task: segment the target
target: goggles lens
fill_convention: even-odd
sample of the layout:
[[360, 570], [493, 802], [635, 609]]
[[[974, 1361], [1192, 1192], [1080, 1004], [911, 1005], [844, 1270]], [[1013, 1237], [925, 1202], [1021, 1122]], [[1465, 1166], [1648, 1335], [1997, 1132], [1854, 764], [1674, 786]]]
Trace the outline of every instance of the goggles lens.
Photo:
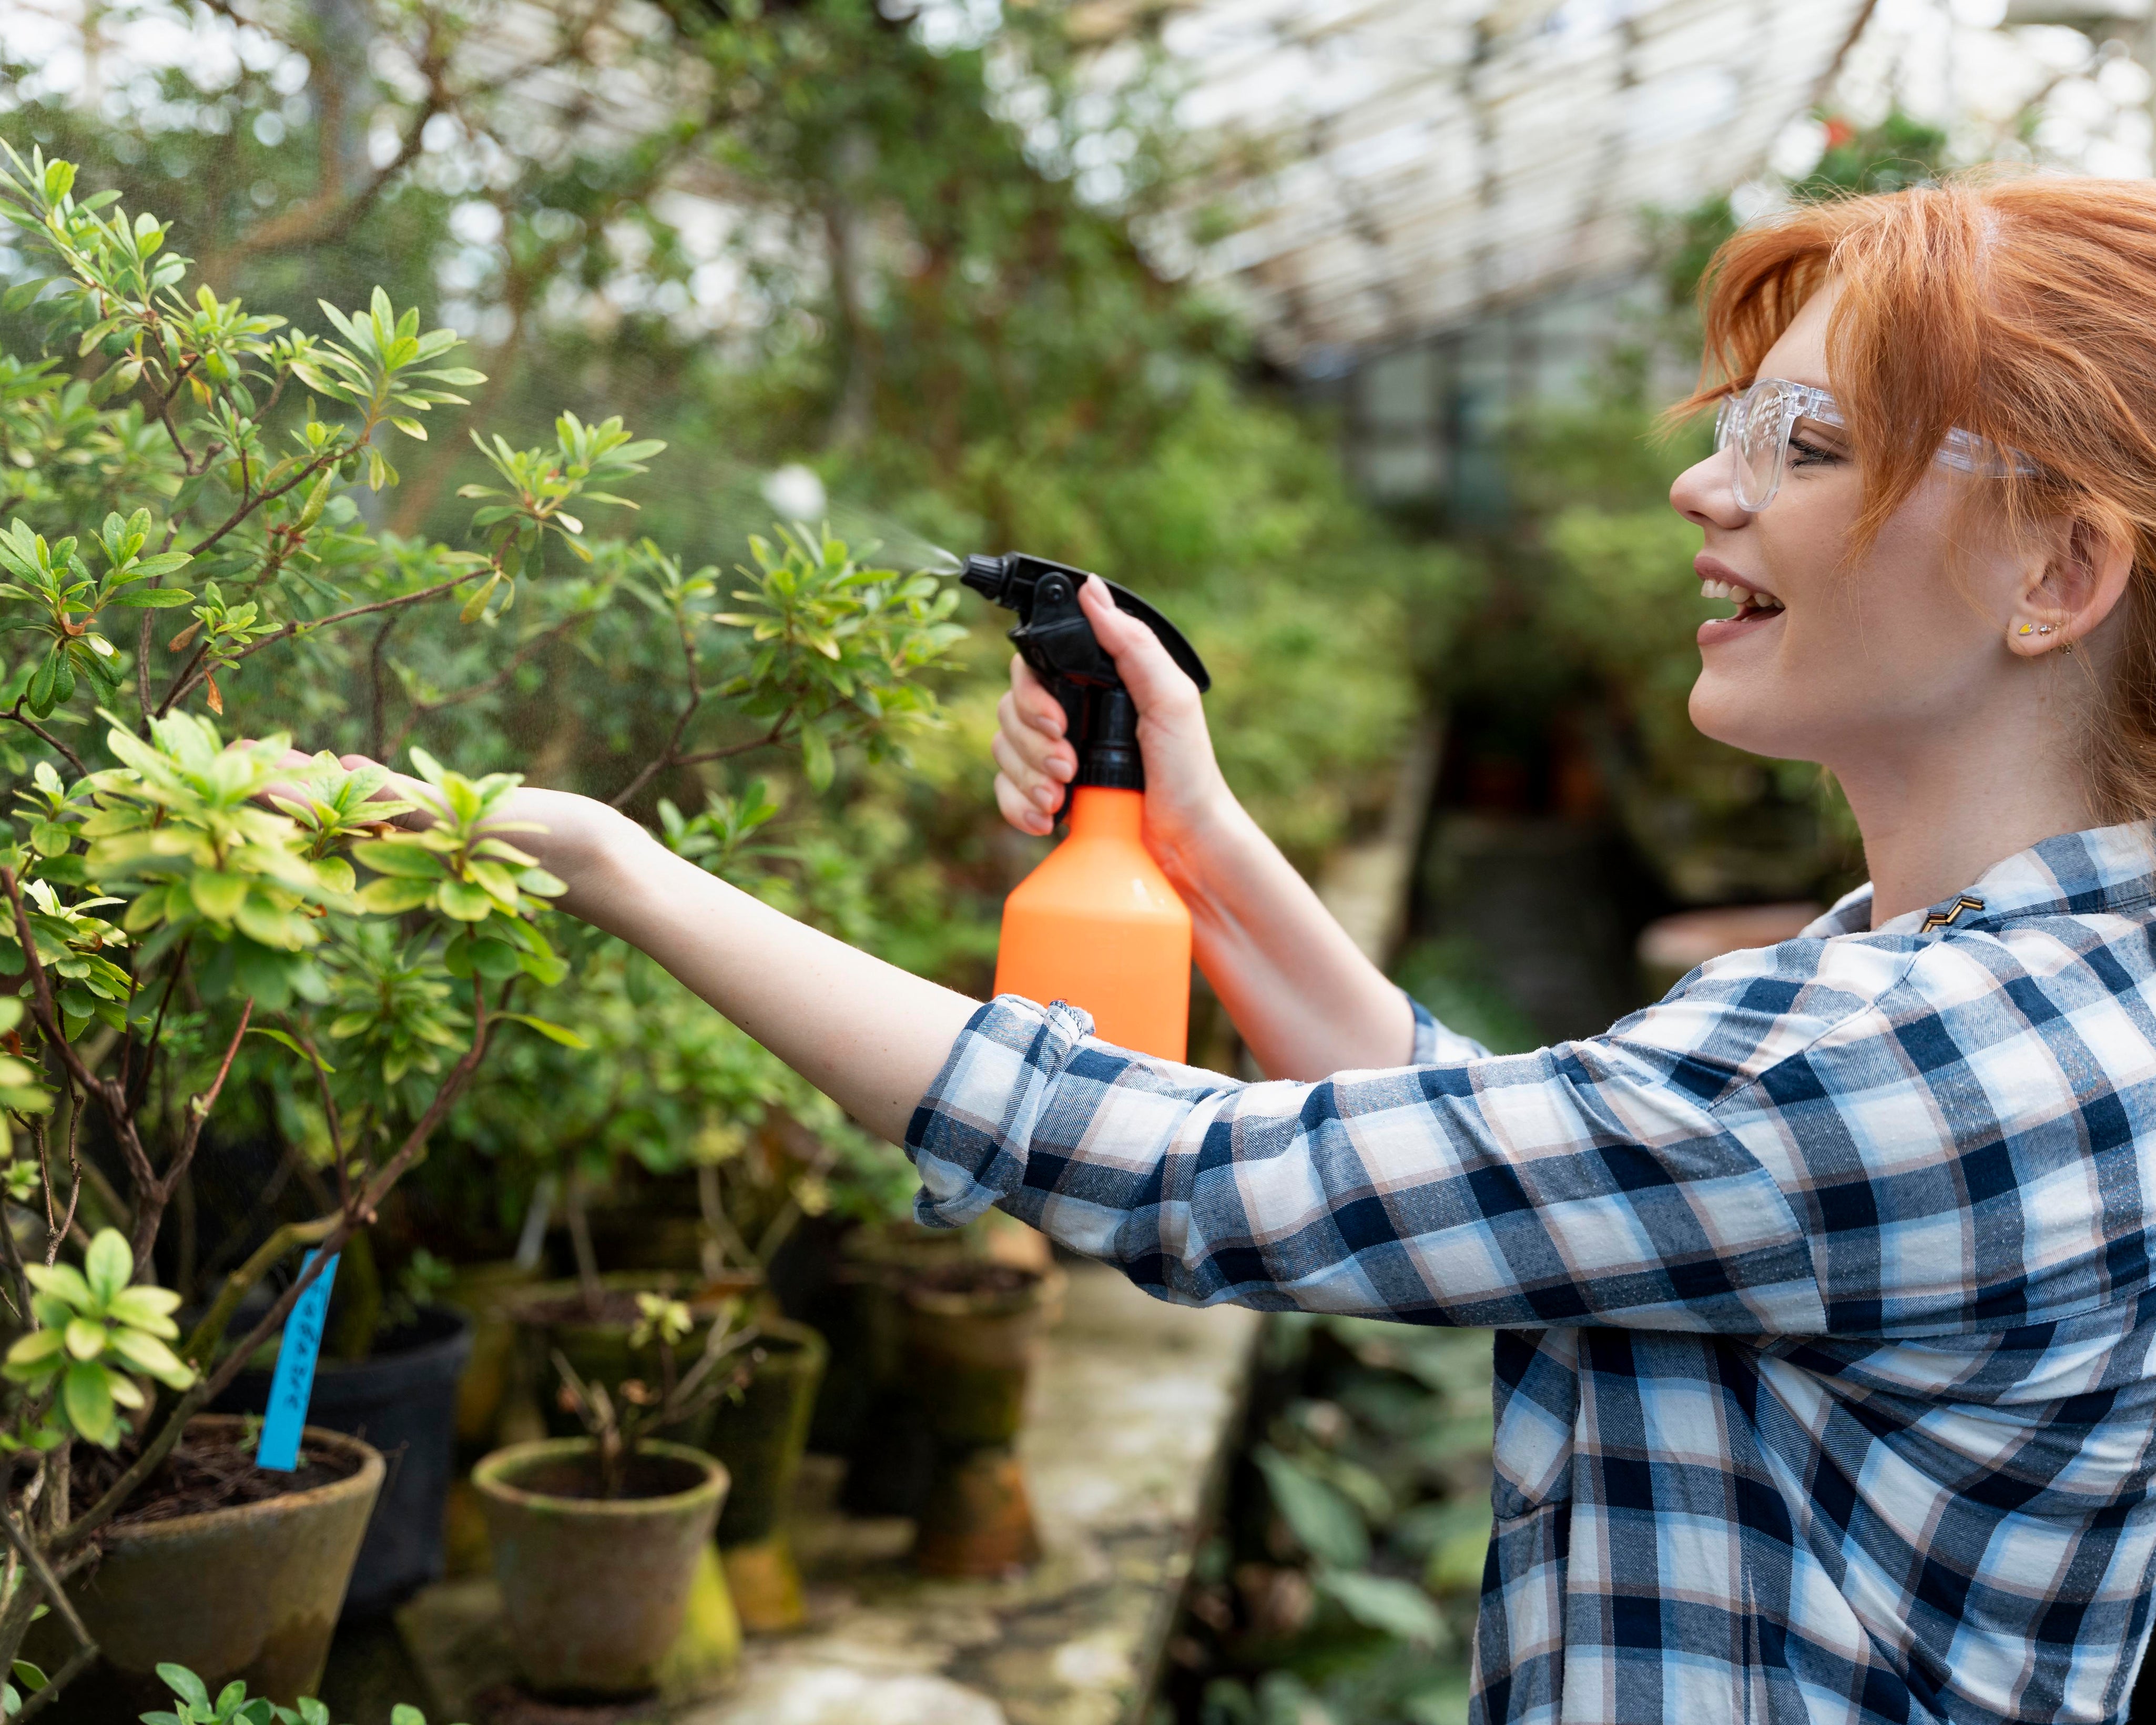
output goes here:
[[1763, 379], [1721, 403], [1716, 425], [1716, 448], [1732, 455], [1732, 489], [1738, 505], [1749, 514], [1763, 511], [1776, 495], [1786, 469], [1791, 432], [1799, 418], [1812, 418], [1827, 426], [1840, 427], [1842, 419], [1827, 392], [1779, 379]]
[[[1845, 423], [1832, 396], [1822, 388], [1769, 377], [1722, 400], [1716, 421], [1716, 449], [1731, 454], [1734, 501], [1748, 513], [1758, 513], [1774, 500], [1787, 470], [1792, 432], [1800, 420], [1840, 429]], [[2016, 451], [1991, 444], [1964, 429], [1951, 429], [1934, 459], [1953, 470], [1990, 477], [2033, 476], [2041, 470], [2032, 460]]]

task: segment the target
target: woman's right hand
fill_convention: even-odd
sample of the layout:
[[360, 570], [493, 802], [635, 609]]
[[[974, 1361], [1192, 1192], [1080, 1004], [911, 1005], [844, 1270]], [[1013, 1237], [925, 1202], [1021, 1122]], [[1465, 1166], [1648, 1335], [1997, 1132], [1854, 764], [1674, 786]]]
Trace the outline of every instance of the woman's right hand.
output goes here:
[[[1144, 837], [1148, 848], [1178, 885], [1184, 884], [1237, 808], [1213, 752], [1199, 691], [1147, 625], [1118, 610], [1105, 583], [1092, 577], [1080, 591], [1080, 601], [1103, 649], [1111, 655], [1140, 715], [1138, 738], [1147, 778]], [[1011, 689], [1001, 699], [992, 750], [998, 768], [994, 786], [998, 807], [1009, 824], [1031, 835], [1046, 835], [1078, 764], [1060, 705], [1024, 661], [1013, 657]]]

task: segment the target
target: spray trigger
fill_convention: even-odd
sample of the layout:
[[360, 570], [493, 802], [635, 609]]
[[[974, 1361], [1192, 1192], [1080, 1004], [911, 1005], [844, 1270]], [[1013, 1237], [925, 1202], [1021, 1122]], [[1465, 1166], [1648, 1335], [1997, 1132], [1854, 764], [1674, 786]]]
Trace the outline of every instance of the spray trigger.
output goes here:
[[[964, 585], [1018, 614], [1019, 621], [1008, 634], [1019, 654], [1065, 709], [1066, 732], [1078, 755], [1078, 771], [1055, 814], [1061, 820], [1076, 787], [1093, 785], [1142, 790], [1145, 783], [1137, 739], [1137, 713], [1109, 655], [1102, 648], [1077, 598], [1089, 572], [1014, 552], [999, 557], [968, 556], [962, 578]], [[1193, 649], [1172, 623], [1140, 597], [1116, 583], [1105, 582], [1119, 609], [1147, 625], [1202, 693], [1209, 688], [1209, 675]]]

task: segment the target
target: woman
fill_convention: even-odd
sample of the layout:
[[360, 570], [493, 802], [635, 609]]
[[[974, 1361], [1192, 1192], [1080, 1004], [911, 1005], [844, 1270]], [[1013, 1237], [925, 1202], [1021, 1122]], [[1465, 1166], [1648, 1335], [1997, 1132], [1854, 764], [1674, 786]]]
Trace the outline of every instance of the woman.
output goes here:
[[[948, 1226], [998, 1204], [1162, 1295], [1497, 1328], [1496, 1512], [1478, 1640], [1477, 1717], [1517, 1722], [2117, 1719], [2145, 1638], [2156, 1511], [2146, 1500], [2156, 1407], [2156, 1292], [2147, 1224], [2156, 1177], [2156, 188], [2032, 178], [1922, 190], [1803, 210], [1729, 243], [1707, 289], [1707, 382], [1689, 407], [1724, 402], [1718, 451], [1675, 481], [1672, 504], [1704, 533], [1697, 573], [1737, 611], [1703, 627], [1692, 716], [1706, 733], [1761, 754], [1823, 762], [1849, 794], [1874, 878], [1793, 942], [1714, 961], [1604, 1036], [1499, 1060], [1432, 1023], [1365, 962], [1226, 790], [1191, 685], [1096, 586], [1084, 602], [1144, 714], [1147, 842], [1193, 906], [1199, 960], [1272, 1081], [1250, 1086], [1101, 1045], [1081, 1012], [1005, 998], [986, 1006], [878, 963], [727, 888], [593, 803], [535, 789], [519, 807], [575, 913], [634, 942], [916, 1160], [923, 1220]], [[995, 747], [1005, 815], [1037, 834], [1074, 766], [1054, 703], [1017, 668]]]

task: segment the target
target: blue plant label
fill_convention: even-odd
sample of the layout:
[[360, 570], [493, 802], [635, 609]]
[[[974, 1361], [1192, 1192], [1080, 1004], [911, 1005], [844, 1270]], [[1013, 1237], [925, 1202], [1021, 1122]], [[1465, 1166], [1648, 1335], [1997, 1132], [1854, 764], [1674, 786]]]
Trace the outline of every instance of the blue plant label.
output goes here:
[[[255, 1465], [265, 1470], [291, 1471], [297, 1468], [300, 1437], [308, 1409], [330, 1296], [339, 1260], [332, 1257], [319, 1276], [303, 1292], [287, 1317], [280, 1346], [267, 1409], [257, 1445]], [[311, 1250], [303, 1262], [302, 1274], [314, 1263], [319, 1253]]]

